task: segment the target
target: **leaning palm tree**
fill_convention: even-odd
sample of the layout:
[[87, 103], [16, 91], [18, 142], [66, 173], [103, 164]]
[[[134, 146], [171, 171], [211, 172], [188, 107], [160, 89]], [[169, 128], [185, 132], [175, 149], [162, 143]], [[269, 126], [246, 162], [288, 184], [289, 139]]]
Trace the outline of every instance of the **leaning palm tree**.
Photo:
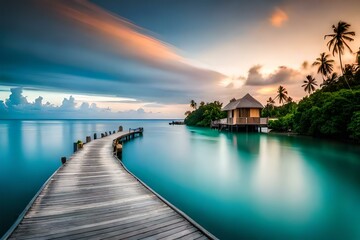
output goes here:
[[292, 103], [293, 101], [292, 97], [288, 97], [286, 101], [288, 103]]
[[189, 111], [186, 111], [185, 114], [187, 116], [188, 116], [193, 112]]
[[[344, 74], [344, 70], [341, 57], [344, 52], [345, 48], [346, 47], [352, 54], [352, 51], [347, 42], [348, 41], [350, 42], [354, 40], [351, 36], [355, 36], [355, 32], [353, 31], [349, 31], [349, 29], [351, 25], [345, 22], [341, 21], [339, 21], [336, 27], [335, 25], [332, 26], [333, 32], [332, 34], [328, 34], [324, 36], [324, 40], [328, 37], [330, 37], [331, 38], [327, 45], [330, 51], [332, 47], [332, 53], [335, 57], [335, 53], [339, 55], [340, 65], [343, 74]], [[345, 76], [345, 78], [344, 78], [349, 88], [351, 89], [351, 88], [347, 81]]]
[[306, 80], [304, 80], [304, 84], [301, 86], [304, 87], [305, 92], [308, 92], [309, 94], [314, 91], [315, 91], [315, 86], [317, 86], [316, 80], [311, 75], [307, 75], [306, 78]]
[[312, 65], [313, 66], [318, 66], [318, 73], [322, 74], [323, 80], [324, 83], [325, 77], [327, 77], [333, 70], [333, 66], [334, 60], [330, 59], [329, 60], [330, 55], [324, 52], [320, 54], [320, 55]]
[[190, 107], [194, 109], [198, 108], [197, 107], [197, 103], [193, 100], [191, 100], [190, 103]]
[[279, 102], [280, 104], [285, 102], [287, 100], [287, 96], [288, 92], [287, 91], [284, 87], [280, 85], [277, 91], [278, 94], [277, 95], [274, 99], [274, 100], [278, 98], [279, 100]]

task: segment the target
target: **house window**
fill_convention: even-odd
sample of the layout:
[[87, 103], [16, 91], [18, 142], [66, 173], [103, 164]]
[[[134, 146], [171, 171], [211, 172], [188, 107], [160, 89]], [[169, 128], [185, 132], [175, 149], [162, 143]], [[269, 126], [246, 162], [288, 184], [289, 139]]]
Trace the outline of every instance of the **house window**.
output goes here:
[[244, 109], [239, 109], [239, 117], [250, 117], [250, 109], [246, 108]]

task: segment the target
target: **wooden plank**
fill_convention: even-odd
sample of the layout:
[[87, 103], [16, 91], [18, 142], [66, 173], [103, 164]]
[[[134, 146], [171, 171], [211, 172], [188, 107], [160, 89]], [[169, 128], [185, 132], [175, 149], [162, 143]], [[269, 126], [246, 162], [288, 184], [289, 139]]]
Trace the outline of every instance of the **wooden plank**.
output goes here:
[[9, 239], [101, 239], [105, 238], [112, 239], [130, 239], [147, 238], [156, 239], [160, 238], [169, 239], [181, 238], [188, 239], [202, 237], [208, 238], [203, 231], [191, 223], [172, 206], [171, 207], [129, 173], [112, 154], [113, 149], [112, 145], [115, 138], [133, 138], [136, 134], [120, 132], [85, 144], [83, 149], [76, 152], [65, 165], [56, 172], [47, 182], [33, 201], [19, 223], [9, 235]]
[[180, 240], [191, 240], [199, 238], [203, 236], [203, 234], [201, 232], [197, 231], [192, 233], [191, 233], [182, 237], [177, 238]]

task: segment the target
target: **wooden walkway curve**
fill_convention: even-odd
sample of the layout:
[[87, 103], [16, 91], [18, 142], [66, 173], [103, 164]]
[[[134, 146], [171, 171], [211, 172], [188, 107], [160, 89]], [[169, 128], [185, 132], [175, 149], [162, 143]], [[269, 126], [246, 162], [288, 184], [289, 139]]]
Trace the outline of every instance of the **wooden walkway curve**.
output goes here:
[[127, 133], [121, 132], [91, 142], [85, 145], [83, 149], [75, 153], [70, 160], [51, 177], [24, 216], [21, 221], [10, 235], [8, 239], [179, 239], [207, 239], [212, 236], [208, 235], [193, 224], [161, 200], [125, 170], [121, 164], [113, 155], [112, 141]]

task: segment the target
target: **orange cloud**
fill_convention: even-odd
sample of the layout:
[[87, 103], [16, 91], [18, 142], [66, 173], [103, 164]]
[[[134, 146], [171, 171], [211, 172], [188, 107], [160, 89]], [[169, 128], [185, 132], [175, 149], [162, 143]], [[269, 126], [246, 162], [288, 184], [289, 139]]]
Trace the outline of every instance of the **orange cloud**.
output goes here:
[[288, 19], [288, 15], [284, 11], [279, 8], [276, 8], [272, 15], [270, 19], [271, 24], [275, 27], [281, 27]]
[[86, 25], [97, 31], [101, 32], [103, 37], [110, 41], [117, 43], [122, 50], [137, 58], [145, 58], [146, 60], [179, 61], [185, 61], [182, 57], [177, 54], [171, 46], [164, 43], [153, 37], [140, 33], [145, 30], [128, 21], [117, 16], [112, 15], [99, 7], [87, 1], [79, 0], [80, 1], [66, 2], [55, 1], [51, 3], [55, 10], [75, 21]]

